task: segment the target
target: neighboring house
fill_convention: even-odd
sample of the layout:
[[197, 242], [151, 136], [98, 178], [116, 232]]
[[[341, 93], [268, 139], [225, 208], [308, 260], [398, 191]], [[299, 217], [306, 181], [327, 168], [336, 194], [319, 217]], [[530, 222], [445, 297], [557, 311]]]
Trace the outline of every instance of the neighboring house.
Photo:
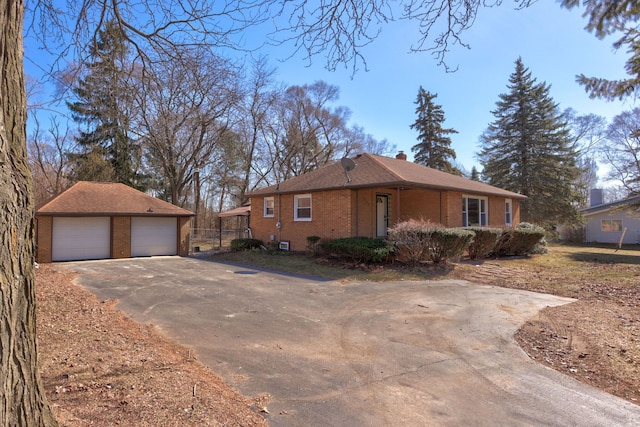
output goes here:
[[512, 226], [519, 222], [520, 214], [519, 203], [525, 196], [461, 177], [422, 166], [406, 160], [406, 155], [401, 152], [395, 159], [371, 154], [362, 154], [350, 160], [346, 159], [308, 173], [250, 193], [251, 201], [251, 228], [253, 236], [265, 242], [273, 241], [284, 242], [292, 250], [303, 251], [307, 245], [307, 236], [318, 236], [323, 239], [331, 239], [356, 236], [383, 237], [387, 235], [387, 229], [398, 222], [412, 218], [429, 220], [450, 227], [472, 226], [476, 225], [497, 227]]
[[43, 262], [112, 258], [123, 258], [160, 255], [188, 255], [189, 249], [190, 219], [193, 213], [122, 184], [112, 183], [85, 182], [81, 181], [36, 209], [37, 242], [36, 261]]
[[612, 243], [619, 243], [620, 239], [624, 234], [623, 244], [640, 244], [640, 195], [623, 200], [610, 203], [602, 203], [602, 197], [601, 190], [591, 190], [591, 196], [590, 207], [580, 210], [586, 219], [585, 232], [585, 242]]

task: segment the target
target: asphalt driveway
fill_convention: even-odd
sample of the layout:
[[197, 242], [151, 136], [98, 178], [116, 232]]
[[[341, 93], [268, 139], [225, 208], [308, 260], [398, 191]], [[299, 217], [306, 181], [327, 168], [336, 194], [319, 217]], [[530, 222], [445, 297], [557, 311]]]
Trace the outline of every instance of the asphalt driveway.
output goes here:
[[532, 425], [569, 426], [640, 425], [640, 407], [586, 385], [530, 360], [512, 338], [519, 326], [543, 307], [570, 303], [569, 299], [517, 290], [475, 285], [464, 281], [338, 282], [296, 277], [191, 258], [159, 257], [154, 258], [63, 263], [59, 265], [81, 273], [77, 281], [101, 299], [118, 298], [118, 307], [138, 321], [154, 324], [170, 337], [195, 350], [199, 360], [248, 397], [268, 392], [271, 396], [266, 417], [273, 426], [527, 426]]

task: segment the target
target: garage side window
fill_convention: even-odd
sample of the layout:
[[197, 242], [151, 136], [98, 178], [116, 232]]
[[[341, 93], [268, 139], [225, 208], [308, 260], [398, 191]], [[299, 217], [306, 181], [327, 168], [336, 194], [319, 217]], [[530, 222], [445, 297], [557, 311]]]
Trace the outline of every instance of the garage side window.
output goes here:
[[618, 232], [622, 231], [622, 220], [603, 219], [601, 223], [601, 231], [606, 232]]
[[265, 197], [264, 200], [264, 212], [263, 216], [266, 217], [274, 217], [274, 197]]
[[294, 221], [312, 221], [312, 198], [311, 194], [305, 194], [303, 195], [294, 195]]

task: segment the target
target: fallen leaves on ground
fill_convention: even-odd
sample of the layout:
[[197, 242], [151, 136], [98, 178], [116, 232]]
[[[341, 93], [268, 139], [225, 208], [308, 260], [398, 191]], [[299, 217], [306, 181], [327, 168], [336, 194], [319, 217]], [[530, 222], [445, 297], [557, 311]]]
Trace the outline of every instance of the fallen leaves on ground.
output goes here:
[[197, 361], [190, 350], [171, 342], [157, 333], [152, 326], [135, 323], [120, 311], [114, 308], [116, 301], [98, 301], [91, 293], [73, 284], [74, 274], [58, 270], [50, 265], [41, 265], [36, 274], [37, 321], [40, 371], [47, 397], [58, 420], [64, 426], [266, 426], [266, 422], [258, 412], [267, 404], [260, 398], [260, 407], [225, 384], [221, 378]]

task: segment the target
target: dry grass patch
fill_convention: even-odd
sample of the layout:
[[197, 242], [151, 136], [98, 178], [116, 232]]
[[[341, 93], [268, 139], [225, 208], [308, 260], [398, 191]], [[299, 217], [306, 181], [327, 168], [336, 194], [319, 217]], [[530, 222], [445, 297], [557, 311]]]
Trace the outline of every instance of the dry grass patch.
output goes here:
[[50, 405], [62, 426], [251, 426], [266, 425], [254, 401], [246, 398], [228, 386], [215, 374], [199, 363], [189, 349], [180, 346], [160, 336], [151, 326], [136, 323], [114, 308], [116, 301], [98, 301], [91, 293], [72, 283], [74, 275], [43, 264], [36, 274], [37, 318], [40, 371]]

